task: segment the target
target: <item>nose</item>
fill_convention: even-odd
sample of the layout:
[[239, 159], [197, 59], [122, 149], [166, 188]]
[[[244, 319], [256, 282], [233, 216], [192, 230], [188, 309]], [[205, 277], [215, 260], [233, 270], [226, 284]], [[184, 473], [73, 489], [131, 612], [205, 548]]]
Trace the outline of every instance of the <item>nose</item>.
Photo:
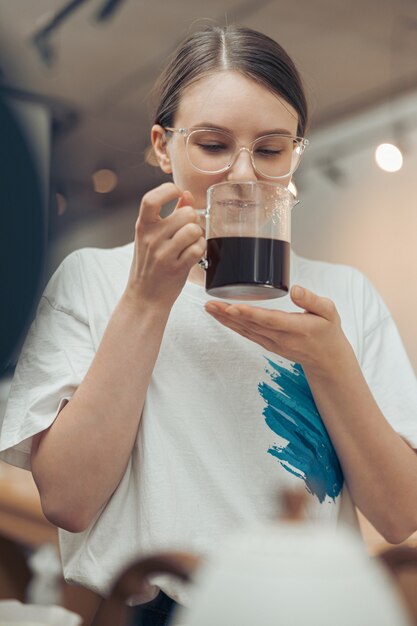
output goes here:
[[249, 150], [243, 147], [237, 153], [233, 162], [227, 174], [227, 180], [235, 181], [249, 180], [247, 181], [257, 180], [258, 178], [257, 174], [253, 167]]

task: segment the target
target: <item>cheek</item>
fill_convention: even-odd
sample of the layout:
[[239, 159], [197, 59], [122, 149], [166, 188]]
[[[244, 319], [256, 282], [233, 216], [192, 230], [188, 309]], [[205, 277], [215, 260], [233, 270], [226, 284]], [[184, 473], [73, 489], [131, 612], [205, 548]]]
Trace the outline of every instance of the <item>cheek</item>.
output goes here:
[[208, 188], [220, 182], [224, 182], [225, 178], [221, 175], [222, 176], [210, 176], [202, 174], [200, 176], [197, 172], [197, 176], [193, 177], [190, 181], [189, 188], [193, 195], [196, 201], [196, 208], [206, 208], [207, 204], [207, 192]]
[[281, 179], [273, 180], [265, 177], [259, 176], [257, 176], [257, 180], [260, 181], [279, 184], [285, 187], [288, 187], [292, 179], [292, 175], [285, 178]]
[[281, 180], [277, 181], [278, 182], [282, 185], [286, 187], [290, 184], [292, 177], [290, 176], [286, 178]]
[[206, 207], [207, 193], [207, 189], [212, 185], [224, 181], [224, 176], [212, 176], [200, 173], [193, 168], [186, 159], [186, 162], [173, 164], [173, 172], [172, 174], [174, 183], [181, 189], [190, 191], [195, 199], [195, 204], [196, 208], [202, 209]]

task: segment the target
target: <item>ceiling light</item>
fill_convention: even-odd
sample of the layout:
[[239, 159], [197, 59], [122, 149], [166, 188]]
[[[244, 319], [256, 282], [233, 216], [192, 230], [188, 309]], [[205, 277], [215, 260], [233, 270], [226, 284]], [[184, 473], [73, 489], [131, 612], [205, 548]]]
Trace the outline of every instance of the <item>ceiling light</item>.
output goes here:
[[395, 172], [401, 169], [403, 162], [403, 157], [401, 152], [399, 148], [393, 144], [387, 143], [383, 143], [378, 146], [375, 151], [375, 159], [378, 166], [383, 170], [387, 172]]
[[118, 183], [118, 178], [116, 174], [113, 170], [107, 169], [100, 169], [93, 173], [92, 178], [94, 190], [95, 192], [104, 194], [109, 193], [115, 189]]

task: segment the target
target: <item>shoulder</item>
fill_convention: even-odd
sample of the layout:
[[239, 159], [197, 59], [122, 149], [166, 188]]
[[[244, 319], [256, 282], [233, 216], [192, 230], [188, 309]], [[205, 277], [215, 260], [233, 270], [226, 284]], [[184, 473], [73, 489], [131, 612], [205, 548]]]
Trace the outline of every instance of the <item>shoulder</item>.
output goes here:
[[352, 289], [362, 289], [366, 279], [364, 275], [356, 268], [346, 265], [308, 259], [294, 254], [294, 259], [296, 267], [295, 276], [295, 280], [301, 283], [308, 288], [322, 293], [320, 295], [331, 297], [331, 293], [337, 293], [341, 290]]
[[129, 270], [133, 253], [133, 243], [113, 249], [85, 248], [77, 250], [69, 254], [60, 264], [50, 279], [44, 291], [43, 296], [52, 307], [67, 312], [78, 310], [83, 318], [83, 303], [90, 301], [99, 300], [99, 295], [113, 293], [115, 297], [124, 288]]
[[85, 276], [91, 274], [109, 271], [125, 270], [130, 265], [133, 253], [133, 242], [129, 244], [114, 248], [96, 248], [88, 247], [76, 250], [68, 255], [62, 262], [59, 268], [64, 273], [69, 275], [80, 271]]
[[337, 263], [330, 263], [323, 261], [317, 261], [294, 255], [296, 268], [295, 275], [295, 280], [304, 286], [321, 295], [330, 298], [348, 298], [355, 297], [361, 300], [367, 295], [377, 295], [377, 291], [365, 275], [359, 270], [354, 267]]
[[364, 318], [367, 327], [380, 322], [391, 315], [378, 292], [370, 280], [358, 269], [347, 265], [311, 260], [295, 255], [294, 254], [296, 267], [295, 280], [302, 285], [320, 295], [329, 298], [334, 301], [340, 313], [350, 312], [355, 316]]

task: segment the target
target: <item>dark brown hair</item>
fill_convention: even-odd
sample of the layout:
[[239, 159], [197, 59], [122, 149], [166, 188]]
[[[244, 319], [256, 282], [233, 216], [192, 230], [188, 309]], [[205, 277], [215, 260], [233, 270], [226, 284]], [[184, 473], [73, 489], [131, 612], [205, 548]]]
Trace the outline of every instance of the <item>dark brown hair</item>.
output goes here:
[[235, 70], [265, 86], [269, 90], [279, 95], [298, 112], [298, 123], [297, 134], [302, 137], [306, 131], [308, 117], [307, 102], [300, 76], [292, 60], [279, 44], [264, 34], [247, 28], [232, 26], [228, 27], [209, 27], [186, 38], [175, 51], [170, 62], [163, 72], [156, 86], [156, 94], [158, 102], [153, 122], [164, 127], [173, 125], [175, 114], [178, 108], [180, 99], [185, 88], [205, 75], [222, 70]]

